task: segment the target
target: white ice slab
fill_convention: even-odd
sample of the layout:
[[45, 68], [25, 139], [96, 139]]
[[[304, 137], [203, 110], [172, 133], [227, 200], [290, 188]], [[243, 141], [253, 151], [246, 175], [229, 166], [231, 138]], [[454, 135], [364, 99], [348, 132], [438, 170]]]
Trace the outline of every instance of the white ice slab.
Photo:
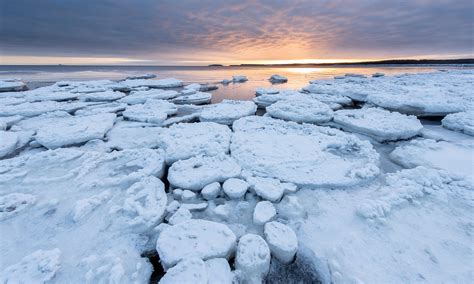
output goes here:
[[474, 109], [473, 111], [469, 111], [457, 113], [450, 114], [445, 117], [442, 121], [442, 124], [445, 128], [464, 133], [469, 135], [474, 136]]
[[267, 112], [271, 117], [302, 123], [322, 123], [327, 122], [331, 120], [333, 116], [333, 112], [331, 108], [326, 104], [314, 99], [309, 99], [302, 95], [301, 98], [293, 98], [289, 99], [281, 100], [271, 105], [266, 108]]
[[175, 88], [180, 87], [184, 84], [183, 83], [182, 81], [174, 78], [168, 78], [164, 79], [160, 79], [158, 80], [152, 79], [140, 79], [126, 80], [121, 82], [121, 84], [131, 88], [141, 87], [158, 88]]
[[279, 260], [284, 263], [288, 263], [293, 260], [295, 255], [298, 248], [298, 242], [297, 237], [295, 233], [290, 227], [286, 225], [276, 221], [272, 221], [265, 224], [264, 229], [265, 240], [267, 241], [268, 245], [273, 256]]
[[191, 104], [198, 105], [207, 104], [211, 102], [212, 96], [210, 93], [198, 92], [197, 92], [193, 94], [179, 96], [173, 99], [172, 101], [177, 104]]
[[223, 124], [230, 125], [236, 120], [240, 118], [245, 116], [254, 115], [258, 107], [252, 102], [248, 101], [228, 100], [224, 100], [220, 103], [211, 105], [203, 109], [200, 114], [199, 118], [201, 122], [214, 122]]
[[130, 120], [157, 124], [159, 125], [163, 123], [169, 115], [173, 115], [177, 112], [177, 108], [174, 104], [164, 100], [155, 100], [149, 99], [143, 104], [139, 104], [128, 106], [123, 113], [124, 117]]
[[235, 268], [242, 273], [242, 277], [241, 281], [245, 283], [260, 283], [269, 272], [271, 255], [270, 254], [270, 250], [264, 239], [258, 235], [252, 234], [246, 234], [240, 238], [238, 243], [235, 264]]
[[177, 97], [179, 94], [178, 92], [171, 90], [151, 89], [149, 90], [137, 91], [133, 91], [127, 96], [119, 100], [121, 101], [118, 102], [125, 103], [131, 105], [137, 104], [141, 104], [145, 103], [147, 99], [166, 100], [172, 99]]

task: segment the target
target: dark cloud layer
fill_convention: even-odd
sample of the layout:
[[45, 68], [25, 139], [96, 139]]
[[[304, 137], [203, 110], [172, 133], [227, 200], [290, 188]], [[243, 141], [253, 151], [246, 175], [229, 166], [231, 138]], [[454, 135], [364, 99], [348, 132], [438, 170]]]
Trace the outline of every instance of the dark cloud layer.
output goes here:
[[201, 57], [245, 60], [272, 59], [376, 57], [394, 57], [431, 54], [472, 54], [474, 9], [472, 0], [446, 1], [442, 0], [384, 1], [365, 0], [353, 1], [278, 0], [268, 1], [212, 1], [98, 0], [0, 0], [0, 48], [3, 55], [64, 56], [103, 56], [161, 60], [197, 60]]

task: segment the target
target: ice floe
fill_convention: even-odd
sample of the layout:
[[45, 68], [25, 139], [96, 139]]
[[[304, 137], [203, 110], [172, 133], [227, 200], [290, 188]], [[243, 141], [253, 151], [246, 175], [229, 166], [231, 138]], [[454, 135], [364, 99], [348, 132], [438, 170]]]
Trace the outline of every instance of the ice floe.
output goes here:
[[302, 123], [322, 123], [327, 122], [331, 120], [333, 116], [333, 112], [331, 108], [326, 104], [314, 99], [295, 98], [291, 99], [281, 100], [271, 105], [266, 108], [267, 114], [272, 117]]
[[225, 194], [231, 199], [239, 199], [243, 197], [247, 191], [249, 184], [245, 181], [241, 179], [234, 178], [230, 178], [224, 182], [222, 187]]
[[168, 115], [172, 115], [177, 112], [177, 108], [174, 104], [169, 102], [165, 100], [159, 100], [149, 99], [143, 104], [139, 104], [128, 106], [123, 113], [124, 117], [130, 120], [144, 122], [152, 123], [160, 125], [165, 121]]
[[46, 102], [27, 102], [14, 105], [8, 105], [0, 107], [0, 116], [10, 116], [19, 115], [27, 117], [31, 117], [43, 114], [48, 112], [59, 111], [64, 111], [72, 113], [78, 110], [87, 106], [95, 104], [96, 103], [80, 102], [75, 102], [77, 101], [68, 102], [44, 101]]
[[286, 225], [276, 221], [265, 223], [264, 228], [264, 234], [272, 255], [282, 262], [285, 263], [291, 262], [294, 258], [295, 255], [298, 248], [298, 242], [297, 237], [295, 233], [291, 228]]
[[157, 88], [175, 88], [183, 86], [183, 82], [180, 80], [173, 78], [168, 78], [164, 79], [138, 79], [126, 80], [119, 83], [130, 88], [142, 87]]
[[234, 75], [236, 76], [232, 76], [232, 82], [235, 83], [242, 83], [248, 81], [248, 78], [246, 76], [242, 75]]
[[61, 267], [60, 263], [61, 251], [56, 248], [48, 251], [42, 250], [36, 251], [30, 255], [24, 257], [19, 263], [9, 266], [1, 273], [2, 275], [0, 279], [3, 283], [46, 283], [52, 279], [60, 268]]
[[275, 218], [276, 214], [276, 210], [274, 206], [271, 202], [267, 201], [261, 201], [256, 204], [253, 215], [253, 219], [254, 223], [258, 225], [262, 225], [270, 221]]
[[354, 136], [335, 129], [306, 124], [301, 125], [293, 122], [287, 122], [266, 117], [249, 116], [241, 119], [233, 123], [234, 133], [232, 137], [231, 150], [231, 155], [242, 167], [258, 176], [276, 178], [282, 181], [294, 183], [298, 185], [315, 186], [346, 186], [368, 181], [378, 175], [379, 171], [378, 164], [379, 156], [370, 143]]
[[25, 83], [19, 80], [15, 79], [3, 79], [1, 80], [0, 81], [0, 92], [23, 91], [22, 90], [28, 89]]
[[252, 234], [246, 234], [240, 238], [238, 243], [235, 262], [235, 268], [239, 271], [241, 276], [240, 283], [260, 283], [268, 273], [270, 266], [270, 250], [264, 239], [258, 235]]
[[107, 146], [111, 148], [121, 149], [129, 149], [148, 148], [152, 149], [157, 148], [161, 145], [161, 140], [163, 135], [164, 129], [160, 127], [124, 127], [116, 126], [108, 132], [106, 136], [107, 140]]
[[181, 261], [195, 257], [205, 260], [213, 258], [229, 258], [235, 250], [236, 242], [236, 238], [233, 232], [224, 224], [198, 219], [192, 219], [167, 228], [161, 233], [157, 241], [156, 248], [159, 254], [162, 263], [164, 267], [169, 268]]
[[144, 79], [152, 79], [158, 77], [154, 74], [148, 73], [146, 74], [138, 75], [134, 75], [126, 77], [126, 80]]
[[469, 135], [474, 136], [474, 110], [471, 110], [471, 111], [449, 114], [442, 120], [442, 124], [445, 128], [464, 133]]
[[392, 112], [378, 108], [363, 108], [361, 109], [339, 110], [335, 112], [333, 120], [336, 126], [350, 132], [355, 132], [369, 136], [379, 141], [391, 141], [407, 139], [418, 135], [423, 127], [419, 120], [414, 116], [409, 116], [395, 112]]
[[203, 122], [214, 122], [223, 124], [230, 125], [236, 120], [242, 117], [247, 116], [254, 115], [257, 109], [257, 106], [253, 102], [249, 101], [224, 100], [220, 103], [211, 105], [211, 106], [204, 108], [201, 112], [199, 116], [199, 120]]
[[233, 274], [231, 271], [229, 264], [227, 260], [223, 258], [214, 258], [205, 261], [206, 269], [208, 276], [208, 284], [229, 284], [233, 283]]
[[125, 94], [121, 92], [117, 91], [113, 91], [109, 90], [109, 91], [100, 92], [88, 93], [80, 95], [79, 98], [80, 100], [97, 102], [101, 102], [114, 101], [122, 98], [125, 97]]
[[203, 198], [207, 200], [212, 200], [216, 198], [220, 193], [221, 191], [221, 187], [220, 183], [216, 182], [214, 182], [205, 186], [200, 192]]
[[145, 103], [148, 99], [163, 100], [167, 100], [175, 98], [180, 95], [179, 94], [179, 93], [173, 90], [150, 89], [150, 90], [137, 91], [133, 91], [127, 96], [119, 100], [119, 102], [124, 103], [131, 105], [137, 104], [141, 104]]
[[230, 178], [239, 176], [241, 172], [240, 166], [229, 156], [223, 154], [215, 156], [196, 156], [186, 160], [181, 160], [176, 162], [169, 168], [168, 177], [169, 182], [175, 187], [197, 191], [201, 190], [205, 186], [214, 182], [222, 182]]
[[288, 78], [285, 77], [277, 74], [273, 74], [275, 75], [271, 75], [269, 79], [268, 79], [272, 84], [279, 83], [284, 83], [288, 82]]
[[176, 97], [172, 101], [177, 104], [191, 104], [198, 105], [207, 104], [211, 102], [212, 95], [209, 93], [200, 92], [196, 92], [196, 93], [188, 95], [184, 95]]

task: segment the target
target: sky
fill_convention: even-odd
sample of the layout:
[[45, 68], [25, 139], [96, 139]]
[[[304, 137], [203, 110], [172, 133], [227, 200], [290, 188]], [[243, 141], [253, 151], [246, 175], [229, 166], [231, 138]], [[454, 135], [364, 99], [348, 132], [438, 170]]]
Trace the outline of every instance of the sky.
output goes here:
[[414, 0], [408, 1], [366, 0], [321, 0], [290, 0], [249, 1], [202, 0], [198, 1], [174, 0], [0, 0], [0, 64], [61, 64], [192, 65], [255, 63], [291, 63], [356, 61], [401, 58], [459, 58], [474, 57], [473, 45], [474, 31], [474, 0]]

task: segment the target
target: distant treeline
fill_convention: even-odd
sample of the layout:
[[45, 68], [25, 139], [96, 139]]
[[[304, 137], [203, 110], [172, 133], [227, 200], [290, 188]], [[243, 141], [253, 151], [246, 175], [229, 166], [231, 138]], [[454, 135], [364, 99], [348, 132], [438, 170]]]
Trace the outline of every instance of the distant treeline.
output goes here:
[[410, 59], [398, 59], [388, 60], [374, 61], [358, 62], [336, 63], [313, 63], [291, 64], [249, 64], [231, 65], [229, 66], [236, 67], [272, 66], [279, 67], [281, 66], [286, 67], [293, 66], [297, 67], [326, 66], [349, 66], [372, 65], [453, 65], [474, 64], [474, 58], [469, 58], [467, 59], [422, 59], [418, 60]]

